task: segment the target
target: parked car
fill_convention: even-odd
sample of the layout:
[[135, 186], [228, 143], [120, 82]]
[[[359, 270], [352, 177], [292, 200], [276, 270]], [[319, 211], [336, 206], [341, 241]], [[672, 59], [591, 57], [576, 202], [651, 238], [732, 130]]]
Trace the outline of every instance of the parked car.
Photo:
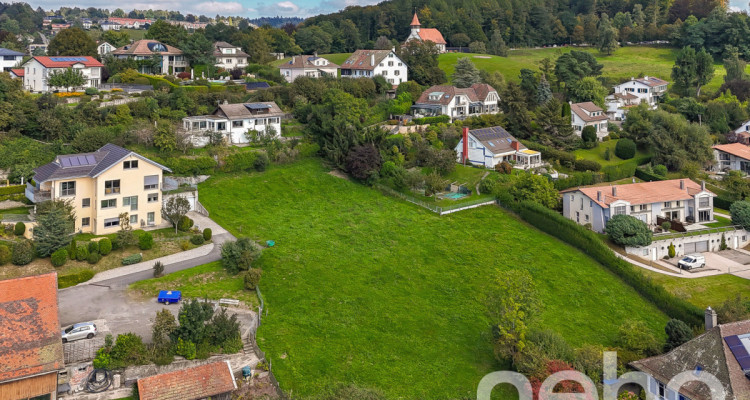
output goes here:
[[81, 339], [90, 339], [97, 335], [97, 328], [95, 324], [91, 322], [86, 322], [84, 323], [78, 323], [70, 326], [62, 330], [62, 342], [64, 343]]
[[700, 254], [690, 254], [682, 258], [678, 263], [678, 267], [682, 269], [689, 270], [696, 268], [700, 268], [705, 267], [705, 257]]

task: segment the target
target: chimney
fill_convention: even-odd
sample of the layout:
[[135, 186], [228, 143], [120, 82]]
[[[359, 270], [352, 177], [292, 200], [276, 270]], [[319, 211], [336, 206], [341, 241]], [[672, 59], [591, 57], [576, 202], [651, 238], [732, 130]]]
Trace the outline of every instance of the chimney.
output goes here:
[[468, 136], [469, 128], [467, 127], [463, 127], [463, 148], [462, 161], [465, 166], [467, 159], [468, 161]]
[[602, 200], [602, 191], [597, 191], [597, 201], [601, 202]]
[[634, 80], [636, 79], [633, 77], [631, 77], [631, 81]]
[[650, 78], [648, 76], [644, 76], [644, 80], [648, 80]]
[[371, 54], [371, 66], [373, 66], [374, 68], [375, 64], [375, 55], [373, 54]]
[[705, 180], [702, 180], [701, 183], [701, 190], [704, 191], [706, 190], [705, 184]]
[[516, 151], [518, 151], [520, 150], [520, 146], [518, 141], [512, 141], [511, 143], [511, 147]]
[[717, 320], [717, 314], [709, 305], [705, 311], [705, 330], [708, 331], [718, 325]]
[[316, 50], [313, 54], [313, 55], [316, 59], [318, 57], [317, 52]]
[[294, 56], [292, 56], [291, 64], [294, 64], [296, 59], [296, 57]]
[[612, 196], [615, 197], [617, 196], [617, 187], [618, 186], [614, 185], [612, 187]]
[[685, 188], [685, 183], [683, 179], [681, 179], [680, 182], [680, 190], [684, 190]]

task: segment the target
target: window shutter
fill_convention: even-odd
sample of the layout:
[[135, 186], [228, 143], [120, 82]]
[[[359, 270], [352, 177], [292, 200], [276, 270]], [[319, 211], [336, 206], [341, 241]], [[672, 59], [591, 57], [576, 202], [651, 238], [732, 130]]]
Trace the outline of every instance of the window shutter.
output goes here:
[[145, 176], [144, 179], [144, 184], [147, 185], [157, 185], [159, 180], [159, 176], [157, 175], [151, 175], [149, 176]]

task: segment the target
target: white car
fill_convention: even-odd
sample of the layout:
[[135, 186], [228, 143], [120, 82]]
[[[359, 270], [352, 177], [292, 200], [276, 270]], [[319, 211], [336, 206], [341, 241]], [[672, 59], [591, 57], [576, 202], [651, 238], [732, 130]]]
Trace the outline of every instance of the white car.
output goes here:
[[97, 328], [95, 324], [91, 322], [84, 323], [78, 323], [68, 327], [62, 330], [62, 342], [65, 343], [76, 340], [83, 339], [90, 339], [94, 337], [97, 333]]
[[683, 257], [678, 263], [678, 267], [682, 269], [689, 270], [696, 268], [700, 268], [705, 267], [705, 257], [700, 254], [691, 254]]

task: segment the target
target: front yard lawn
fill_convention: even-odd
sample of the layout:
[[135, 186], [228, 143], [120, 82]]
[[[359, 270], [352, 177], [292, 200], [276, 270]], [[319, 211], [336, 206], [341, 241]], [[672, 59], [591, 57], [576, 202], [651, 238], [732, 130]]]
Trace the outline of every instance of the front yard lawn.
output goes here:
[[718, 222], [706, 223], [701, 224], [704, 225], [708, 227], [722, 227], [731, 226], [733, 225], [731, 219], [723, 217], [718, 215], [714, 215], [714, 219]]
[[491, 343], [491, 322], [486, 315], [485, 299], [496, 276], [512, 269], [524, 269], [533, 275], [545, 307], [531, 327], [557, 331], [576, 347], [589, 343], [615, 346], [619, 325], [629, 317], [641, 320], [662, 339], [667, 317], [597, 263], [575, 249], [532, 228], [496, 206], [487, 206], [444, 216], [440, 216], [362, 185], [330, 175], [319, 160], [308, 159], [294, 164], [270, 167], [267, 172], [217, 176], [200, 185], [201, 199], [214, 220], [238, 236], [247, 235], [258, 241], [275, 240], [276, 246], [266, 249], [256, 265], [263, 269], [261, 285], [267, 310], [257, 335], [259, 344], [271, 360], [274, 373], [284, 390], [302, 398], [343, 383], [382, 390], [389, 399], [427, 399], [474, 398], [478, 381], [488, 372], [506, 368], [494, 359]]
[[714, 309], [726, 300], [733, 299], [739, 294], [747, 295], [750, 291], [750, 280], [727, 274], [691, 279], [674, 277], [654, 272], [644, 270], [643, 273], [652, 278], [655, 282], [659, 283], [676, 296], [684, 299], [702, 308], [710, 306]]
[[[580, 158], [597, 162], [603, 166], [618, 165], [635, 159], [636, 160], [648, 158], [648, 154], [640, 150], [637, 151], [633, 159], [629, 160], [623, 160], [615, 155], [615, 146], [619, 139], [617, 140], [611, 140], [599, 143], [597, 147], [590, 149], [583, 149], [575, 150], [574, 155], [575, 153], [576, 158]], [[611, 156], [609, 160], [605, 159], [605, 153], [608, 148]]]

